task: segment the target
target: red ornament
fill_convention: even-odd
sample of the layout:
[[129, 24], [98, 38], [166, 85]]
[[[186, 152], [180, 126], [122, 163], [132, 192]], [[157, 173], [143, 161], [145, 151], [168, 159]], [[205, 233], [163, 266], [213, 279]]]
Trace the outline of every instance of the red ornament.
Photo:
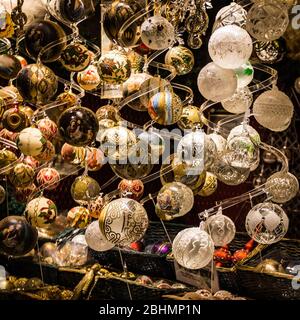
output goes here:
[[47, 190], [52, 190], [56, 188], [59, 184], [60, 179], [60, 175], [58, 171], [56, 169], [52, 168], [42, 168], [37, 175], [37, 181], [38, 185]]
[[33, 157], [31, 156], [28, 156], [24, 157], [23, 161], [24, 163], [29, 165], [35, 170], [40, 166], [40, 162]]
[[143, 246], [141, 242], [137, 241], [138, 242], [134, 242], [130, 244], [130, 248], [135, 251], [141, 252], [143, 248]]
[[42, 133], [45, 138], [49, 140], [53, 139], [57, 134], [58, 130], [57, 126], [55, 122], [48, 118], [46, 118], [39, 120], [37, 123], [37, 127]]
[[236, 251], [235, 251], [233, 255], [232, 254], [232, 259], [233, 263], [236, 263], [244, 259], [248, 256], [249, 251], [245, 249], [241, 249]]
[[254, 247], [255, 241], [252, 239], [246, 243], [245, 248], [249, 253]]
[[227, 245], [224, 246], [220, 248], [215, 250], [214, 255], [214, 260], [218, 263], [220, 263], [223, 267], [223, 264], [229, 264], [227, 263], [231, 262], [231, 258], [232, 258], [231, 254], [229, 250], [229, 246]]

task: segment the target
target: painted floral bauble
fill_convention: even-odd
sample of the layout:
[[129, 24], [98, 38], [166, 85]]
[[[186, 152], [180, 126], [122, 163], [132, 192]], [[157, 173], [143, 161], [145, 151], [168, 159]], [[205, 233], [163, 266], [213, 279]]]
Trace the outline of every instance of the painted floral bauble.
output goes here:
[[163, 220], [172, 220], [178, 217], [180, 217], [188, 213], [192, 209], [194, 202], [194, 196], [192, 190], [188, 187], [182, 183], [178, 182], [171, 182], [173, 183], [168, 183], [163, 186], [160, 190], [158, 194], [155, 209], [157, 216]]
[[138, 179], [132, 180], [122, 179], [119, 184], [118, 186], [118, 190], [119, 190], [122, 196], [136, 200], [138, 200], [142, 197], [144, 190], [144, 185], [142, 181]]
[[55, 203], [51, 200], [42, 196], [31, 200], [27, 205], [24, 214], [28, 222], [33, 226], [42, 228], [48, 226], [55, 221], [57, 214], [57, 209]]
[[101, 131], [108, 128], [111, 128], [118, 125], [118, 124], [121, 120], [121, 117], [119, 111], [115, 106], [111, 105], [107, 105], [100, 107], [96, 112], [96, 116], [98, 120], [99, 124], [99, 131]]
[[95, 200], [89, 201], [87, 205], [87, 209], [89, 210], [90, 214], [91, 217], [97, 219], [99, 218], [101, 211], [105, 204], [103, 197], [100, 194]]
[[114, 244], [108, 241], [102, 233], [99, 227], [99, 222], [97, 221], [93, 221], [87, 228], [85, 232], [85, 238], [88, 245], [92, 250], [101, 252], [110, 250], [111, 249], [115, 246]]
[[252, 104], [253, 100], [253, 96], [251, 92], [247, 86], [242, 88], [238, 88], [231, 98], [221, 101], [221, 103], [224, 109], [229, 112], [237, 114], [244, 113], [249, 109]]
[[104, 83], [111, 84], [115, 84], [115, 85], [124, 83], [130, 76], [131, 72], [131, 66], [130, 62], [125, 54], [121, 52], [116, 50], [112, 50], [102, 55], [98, 62], [98, 72], [101, 79]]
[[219, 10], [215, 17], [214, 30], [221, 27], [228, 25], [236, 25], [243, 28], [246, 26], [247, 11], [240, 5], [238, 3], [232, 2], [231, 4], [223, 7]]
[[40, 120], [36, 123], [37, 127], [41, 132], [46, 139], [51, 140], [57, 135], [58, 130], [57, 126], [55, 122], [48, 118], [45, 118]]
[[0, 187], [0, 205], [5, 201], [6, 197], [6, 192], [3, 186], [1, 184]]
[[41, 64], [31, 64], [21, 69], [21, 70], [18, 74], [16, 80], [16, 86], [24, 100], [34, 104], [44, 104], [48, 102], [55, 94], [57, 90], [58, 84], [57, 77], [51, 69]]
[[2, 124], [4, 128], [10, 131], [15, 132], [19, 132], [21, 131], [30, 125], [30, 122], [26, 114], [17, 107], [12, 107], [5, 111], [2, 117]]
[[176, 123], [180, 119], [182, 112], [182, 103], [180, 98], [176, 94], [168, 92], [159, 92], [152, 97], [149, 102], [148, 108], [148, 112], [152, 120], [162, 125], [170, 125]]
[[73, 107], [66, 110], [62, 113], [58, 121], [58, 126], [59, 132], [66, 142], [72, 145], [80, 147], [82, 146], [86, 146], [93, 142], [95, 139], [99, 129], [98, 121], [94, 112], [87, 108], [76, 106], [78, 107]]
[[[130, 77], [123, 85], [123, 94], [124, 98], [126, 98], [134, 94], [139, 93], [140, 93], [141, 85], [148, 79], [152, 78], [152, 76], [146, 73], [132, 73]], [[137, 111], [147, 111], [147, 109], [141, 102], [139, 97], [128, 103], [128, 106]]]
[[280, 132], [286, 130], [289, 125], [291, 120], [293, 116], [294, 108], [293, 104], [289, 97], [284, 93], [276, 88], [268, 90], [259, 95], [254, 102], [253, 106], [253, 110], [254, 116], [258, 123], [264, 127], [276, 132]]
[[75, 228], [84, 228], [89, 224], [91, 220], [89, 211], [87, 208], [80, 206], [76, 206], [78, 207], [74, 207], [68, 211], [67, 216], [67, 222], [70, 227]]
[[209, 42], [208, 47], [209, 54], [211, 58], [219, 67], [227, 69], [235, 69], [239, 67], [247, 62], [251, 56], [253, 48], [252, 44], [252, 40], [249, 34], [245, 30], [238, 26], [234, 25], [226, 25], [228, 26], [221, 27], [214, 32], [210, 38]]
[[[11, 151], [6, 149], [2, 149], [1, 151], [0, 149], [0, 168], [1, 174], [8, 175], [11, 171], [12, 170], [8, 169], [10, 165], [17, 161], [17, 156]], [[7, 171], [6, 169], [7, 167]]]
[[38, 173], [36, 178], [37, 182], [38, 185], [44, 189], [49, 190], [51, 190], [56, 189], [59, 184], [60, 179], [60, 175], [58, 171], [56, 169], [48, 167], [49, 168], [42, 168]]
[[66, 109], [73, 107], [77, 104], [78, 100], [77, 96], [73, 93], [70, 91], [66, 91], [60, 94], [56, 97], [56, 101], [62, 105], [58, 105], [58, 107], [60, 111], [64, 111]]
[[80, 86], [81, 87], [85, 90], [90, 91], [88, 90], [93, 90], [97, 88], [101, 82], [101, 79], [99, 75], [97, 67], [93, 65], [89, 65], [86, 69], [82, 71], [77, 73], [77, 81]]
[[199, 91], [207, 100], [211, 100], [215, 102], [219, 102], [226, 99], [230, 98], [235, 92], [237, 88], [237, 78], [234, 70], [224, 69], [212, 62], [207, 64], [204, 68], [202, 68], [198, 76], [197, 82]]
[[0, 57], [0, 77], [8, 80], [13, 79], [17, 76], [18, 73], [21, 69], [21, 64], [17, 57], [12, 55], [6, 54], [1, 54]]
[[271, 244], [280, 241], [284, 237], [287, 232], [289, 224], [289, 220], [286, 214], [282, 208], [278, 205], [270, 202], [266, 202], [255, 205], [249, 212], [246, 217], [246, 221], [245, 223], [247, 232], [252, 239], [261, 244]]
[[155, 15], [145, 20], [141, 26], [141, 38], [144, 44], [151, 49], [156, 50], [160, 50], [165, 49], [169, 47], [174, 43], [175, 39], [175, 34], [174, 27], [168, 20], [163, 17], [159, 15]]
[[179, 45], [180, 46], [175, 46], [169, 49], [165, 56], [165, 63], [174, 67], [175, 68], [178, 75], [184, 75], [188, 73], [193, 69], [194, 63], [194, 56], [191, 50], [183, 46]]
[[121, 198], [112, 201], [105, 206], [102, 210], [99, 219], [99, 225], [101, 231], [108, 241], [114, 244], [123, 245], [129, 245], [133, 242], [140, 240], [144, 235], [148, 227], [149, 223], [147, 213], [142, 205], [138, 202], [132, 199], [126, 198]]
[[213, 174], [209, 172], [206, 172], [206, 175], [204, 184], [202, 188], [199, 192], [198, 194], [203, 197], [206, 197], [211, 195], [217, 190], [218, 182], [217, 177]]
[[139, 54], [133, 50], [130, 50], [127, 54], [127, 56], [130, 62], [132, 71], [132, 74], [137, 73], [142, 73], [145, 64], [145, 60], [144, 56]]
[[178, 264], [186, 268], [191, 269], [199, 269], [205, 267], [213, 259], [214, 249], [214, 245], [212, 240], [208, 233], [203, 230], [196, 228], [188, 228], [181, 231], [177, 234], [173, 242], [172, 246], [172, 250], [174, 257]]
[[37, 242], [38, 238], [38, 234], [37, 229], [33, 227], [28, 223], [24, 217], [18, 216], [8, 216], [0, 221], [0, 232], [1, 236], [0, 245], [0, 250], [11, 256], [21, 256], [26, 254], [32, 250], [35, 246]]
[[184, 107], [180, 118], [177, 123], [181, 130], [186, 130], [203, 127], [203, 124], [201, 120], [201, 115], [200, 111], [198, 107], [191, 105], [189, 105]]
[[39, 154], [35, 156], [35, 159], [42, 162], [46, 162], [52, 160], [55, 155], [55, 148], [53, 144], [53, 143], [48, 140], [47, 141], [44, 150]]
[[248, 61], [247, 63], [243, 64], [238, 68], [234, 69], [235, 72], [237, 77], [237, 87], [239, 88], [243, 88], [250, 84], [253, 79], [254, 75], [254, 69], [250, 62]]
[[105, 158], [104, 154], [100, 149], [96, 148], [87, 148], [86, 151], [86, 155], [85, 160], [83, 164], [89, 171], [99, 171], [105, 162]]
[[27, 203], [35, 194], [38, 191], [36, 185], [33, 183], [25, 187], [17, 187], [15, 191], [15, 196], [16, 200], [23, 203]]
[[87, 204], [90, 201], [94, 200], [99, 196], [100, 192], [100, 187], [97, 181], [94, 179], [86, 175], [82, 175], [84, 176], [80, 176], [75, 179], [71, 186], [71, 193], [72, 197], [75, 201], [81, 205]]
[[33, 168], [29, 165], [23, 163], [19, 163], [14, 166], [14, 167], [9, 176], [10, 182], [16, 187], [25, 187], [31, 184], [34, 180], [35, 173], [34, 172]]
[[37, 20], [28, 25], [25, 32], [25, 47], [28, 54], [36, 59], [40, 53], [43, 49], [45, 47], [51, 43], [58, 42], [55, 46], [47, 48], [41, 55], [41, 60], [46, 63], [54, 61], [58, 59], [66, 44], [66, 35], [64, 31], [60, 25], [56, 23], [49, 20]]
[[74, 164], [79, 164], [84, 165], [84, 163], [86, 155], [86, 149], [83, 147], [76, 147], [65, 143], [62, 147], [61, 151], [61, 155], [64, 161]]

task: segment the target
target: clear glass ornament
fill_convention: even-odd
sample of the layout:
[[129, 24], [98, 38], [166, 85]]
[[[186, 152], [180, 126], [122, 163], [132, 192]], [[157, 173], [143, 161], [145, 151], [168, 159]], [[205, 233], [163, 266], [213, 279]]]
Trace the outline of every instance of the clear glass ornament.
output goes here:
[[176, 71], [178, 75], [184, 75], [192, 71], [194, 64], [194, 56], [191, 50], [183, 46], [179, 45], [180, 46], [175, 46], [169, 49], [165, 56], [165, 63], [174, 67], [175, 67]]
[[86, 204], [91, 201], [95, 200], [99, 195], [101, 189], [97, 181], [94, 179], [86, 175], [82, 175], [82, 176], [77, 177], [74, 181], [71, 186], [71, 195], [74, 200], [75, 201], [79, 204], [83, 205]]
[[202, 188], [199, 192], [198, 194], [203, 197], [206, 197], [211, 195], [217, 190], [218, 182], [217, 177], [213, 174], [210, 172], [206, 172], [206, 175], [204, 184]]
[[102, 233], [99, 227], [99, 222], [97, 221], [93, 221], [87, 228], [85, 232], [85, 239], [89, 247], [93, 250], [103, 252], [103, 251], [107, 251], [113, 248], [114, 244], [108, 241]]
[[243, 64], [238, 68], [234, 69], [235, 72], [237, 77], [237, 87], [239, 88], [243, 88], [250, 84], [253, 79], [254, 75], [254, 69], [250, 62], [249, 61], [244, 64]]
[[217, 153], [222, 154], [226, 149], [227, 145], [227, 141], [224, 137], [219, 134], [215, 133], [211, 133], [213, 134], [209, 134], [208, 136], [214, 143], [215, 144]]
[[251, 92], [247, 86], [242, 88], [238, 88], [237, 90], [231, 98], [221, 101], [223, 108], [227, 111], [231, 113], [237, 114], [244, 113], [249, 109], [252, 104], [253, 100], [253, 96]]

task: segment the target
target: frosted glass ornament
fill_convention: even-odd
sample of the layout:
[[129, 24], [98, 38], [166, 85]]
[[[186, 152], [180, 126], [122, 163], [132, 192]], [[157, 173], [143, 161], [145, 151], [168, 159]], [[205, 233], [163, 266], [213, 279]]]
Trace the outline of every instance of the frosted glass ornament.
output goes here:
[[245, 134], [250, 137], [252, 142], [256, 145], [259, 145], [261, 142], [260, 136], [258, 132], [251, 126], [247, 124], [243, 124], [235, 127], [231, 130], [227, 138], [227, 142], [229, 142], [232, 138], [240, 136]]
[[197, 81], [198, 88], [200, 92], [206, 99], [211, 100], [215, 102], [219, 102], [226, 99], [230, 98], [235, 92], [237, 88], [237, 80], [234, 70], [224, 69], [215, 64], [216, 63], [211, 62], [201, 69], [198, 76]]
[[253, 105], [253, 110], [254, 116], [258, 123], [264, 127], [276, 132], [285, 130], [289, 124], [293, 116], [294, 108], [293, 104], [289, 97], [284, 93], [276, 88], [269, 90], [264, 92], [258, 96]]
[[245, 224], [248, 235], [257, 242], [261, 244], [270, 244], [275, 243], [279, 241], [284, 237], [287, 232], [289, 224], [289, 220], [286, 214], [282, 208], [278, 205], [270, 202], [265, 202], [256, 205], [251, 209], [247, 215]]
[[271, 41], [277, 39], [283, 35], [286, 30], [289, 23], [289, 19], [287, 9], [282, 6], [274, 1], [265, 1], [261, 2], [258, 2], [253, 5], [248, 12], [247, 16], [246, 27], [247, 31], [256, 39], [262, 41]]
[[188, 228], [181, 231], [177, 234], [173, 242], [172, 247], [172, 251], [174, 255], [175, 260], [182, 266], [189, 269], [199, 269], [205, 267], [213, 258], [214, 250], [214, 246], [213, 242], [211, 238], [206, 231], [202, 230], [199, 228], [193, 227], [195, 228]]
[[239, 67], [235, 69], [234, 70], [236, 74], [237, 78], [237, 86], [238, 88], [242, 88], [250, 84], [253, 79], [254, 75], [254, 69], [250, 62], [249, 61], [244, 64], [243, 64]]
[[224, 109], [229, 112], [232, 113], [237, 114], [244, 113], [249, 109], [252, 104], [253, 100], [253, 96], [251, 92], [247, 86], [242, 88], [238, 88], [231, 98], [222, 101], [221, 103]]
[[253, 48], [252, 40], [249, 34], [243, 29], [235, 25], [228, 25], [218, 29], [214, 32], [210, 38], [208, 45], [208, 49], [210, 57], [216, 64], [222, 68], [227, 69], [235, 69], [239, 67], [247, 62], [251, 56]]
[[269, 195], [272, 196], [272, 201], [278, 203], [283, 203], [287, 202], [293, 198], [298, 194], [299, 188], [299, 183], [297, 178], [292, 174], [288, 172], [275, 172], [277, 173], [272, 174], [267, 180], [265, 188]]
[[99, 227], [99, 222], [97, 221], [93, 221], [87, 228], [85, 232], [85, 239], [88, 245], [92, 250], [101, 252], [111, 250], [114, 246], [114, 244], [108, 241], [102, 233]]
[[226, 149], [227, 144], [227, 140], [222, 136], [221, 135], [216, 133], [211, 133], [213, 134], [209, 134], [208, 136], [214, 143], [215, 144], [217, 153], [222, 154]]
[[149, 131], [145, 131], [140, 134], [139, 134], [138, 138], [140, 142], [146, 145], [149, 145], [151, 150], [150, 153], [151, 153], [151, 157], [154, 161], [158, 160], [160, 156], [164, 153], [165, 149], [165, 142], [164, 138], [158, 133], [150, 130]]

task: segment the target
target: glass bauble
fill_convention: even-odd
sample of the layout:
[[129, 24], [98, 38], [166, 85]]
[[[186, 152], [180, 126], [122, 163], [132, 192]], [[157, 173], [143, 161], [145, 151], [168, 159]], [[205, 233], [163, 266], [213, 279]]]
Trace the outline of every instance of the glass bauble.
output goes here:
[[15, 196], [16, 200], [22, 203], [27, 203], [35, 194], [38, 195], [38, 190], [35, 184], [33, 183], [25, 187], [17, 187], [15, 191]]
[[18, 74], [16, 80], [16, 86], [24, 100], [34, 104], [44, 104], [48, 102], [55, 94], [57, 90], [58, 84], [57, 77], [51, 69], [41, 64], [31, 64], [21, 69], [21, 70]]
[[110, 105], [106, 105], [101, 107], [95, 113], [99, 123], [99, 133], [103, 130], [109, 128], [111, 128], [118, 125], [118, 123], [122, 120], [119, 111], [116, 106]]
[[46, 162], [52, 160], [55, 155], [55, 148], [53, 144], [53, 143], [48, 140], [47, 141], [44, 150], [39, 154], [36, 157], [35, 155], [35, 159], [42, 162]]
[[90, 201], [89, 201], [87, 205], [87, 210], [88, 208], [91, 217], [97, 219], [99, 218], [101, 211], [105, 204], [105, 202], [101, 194], [94, 200]]
[[250, 84], [253, 79], [254, 75], [254, 69], [250, 62], [249, 61], [244, 64], [243, 64], [239, 67], [235, 69], [234, 70], [236, 74], [237, 78], [237, 87], [239, 88], [243, 88]]
[[116, 85], [124, 83], [130, 76], [131, 72], [131, 65], [125, 53], [117, 50], [113, 50], [102, 55], [98, 62], [98, 72], [101, 79], [104, 83]]
[[215, 133], [211, 133], [213, 134], [209, 134], [208, 137], [209, 138], [213, 141], [216, 147], [216, 151], [218, 154], [222, 154], [226, 149], [227, 145], [227, 142], [225, 138], [219, 134]]
[[268, 64], [272, 64], [280, 62], [284, 57], [286, 52], [286, 45], [283, 39], [281, 38], [276, 40], [270, 41], [256, 41], [254, 44], [254, 50], [257, 57], [260, 61], [260, 62]]
[[272, 198], [270, 199], [274, 202], [279, 203], [283, 203], [287, 202], [293, 198], [298, 194], [299, 188], [299, 184], [298, 180], [295, 175], [292, 174], [288, 172], [277, 172], [273, 174], [267, 179], [267, 180], [265, 188], [268, 193]]
[[10, 182], [16, 187], [25, 187], [31, 184], [34, 180], [34, 178], [35, 174], [33, 169], [30, 165], [22, 163], [19, 163], [15, 165], [10, 174], [9, 177]]
[[26, 254], [32, 250], [35, 246], [37, 242], [38, 238], [38, 234], [37, 229], [33, 227], [28, 223], [24, 217], [18, 216], [8, 216], [0, 221], [0, 232], [1, 236], [0, 243], [0, 250], [11, 256], [21, 256]]
[[56, 101], [61, 105], [59, 105], [56, 107], [60, 110], [58, 111], [63, 111], [68, 108], [73, 107], [77, 104], [78, 100], [77, 96], [73, 93], [70, 91], [64, 91], [56, 97]]
[[7, 110], [3, 113], [2, 120], [2, 124], [4, 128], [10, 131], [15, 132], [19, 132], [24, 129], [30, 125], [30, 122], [26, 114], [17, 107], [12, 107]]
[[86, 69], [82, 71], [77, 73], [77, 81], [80, 86], [81, 87], [85, 90], [90, 91], [88, 90], [93, 90], [97, 88], [101, 82], [101, 79], [96, 66], [94, 65], [89, 65]]
[[6, 192], [3, 186], [1, 184], [0, 187], [0, 205], [5, 201], [6, 197]]
[[175, 33], [173, 25], [169, 21], [163, 17], [159, 15], [155, 15], [145, 20], [141, 26], [141, 38], [144, 44], [151, 49], [156, 50], [160, 50], [165, 49], [169, 47], [174, 43], [175, 39]]
[[58, 129], [56, 123], [47, 117], [40, 120], [36, 122], [37, 127], [41, 132], [46, 139], [51, 140], [57, 135]]
[[88, 1], [80, 0], [57, 0], [55, 4], [60, 16], [67, 22], [70, 23], [77, 23], [84, 19], [88, 14], [89, 12], [89, 6], [86, 6], [87, 2]]
[[209, 172], [206, 172], [206, 175], [204, 184], [202, 188], [199, 192], [198, 194], [203, 197], [206, 197], [211, 195], [217, 190], [218, 182], [217, 177], [213, 174]]
[[0, 168], [1, 174], [7, 175], [8, 174], [12, 171], [10, 170], [6, 170], [5, 168], [17, 161], [17, 156], [11, 151], [6, 149], [2, 149], [1, 151], [0, 149]]
[[229, 112], [237, 114], [244, 113], [249, 109], [252, 104], [253, 100], [253, 96], [251, 92], [247, 86], [242, 88], [238, 88], [231, 98], [222, 101], [221, 103], [224, 109]]
[[70, 227], [75, 228], [84, 228], [89, 224], [91, 220], [89, 211], [87, 208], [80, 206], [76, 206], [78, 207], [74, 207], [68, 211], [67, 216], [67, 222]]
[[211, 62], [201, 69], [198, 76], [197, 82], [199, 91], [203, 96], [205, 98], [212, 101], [217, 102], [230, 98], [235, 92], [237, 88], [237, 78], [234, 70], [224, 69], [215, 64], [216, 63]]
[[200, 111], [198, 107], [192, 105], [188, 105], [188, 106], [183, 107], [182, 113], [180, 118], [177, 123], [180, 129], [184, 130], [195, 129], [193, 128], [198, 128], [198, 129], [203, 127], [203, 124], [201, 119], [201, 115]]
[[252, 6], [248, 12], [247, 16], [246, 27], [247, 31], [257, 40], [264, 41], [270, 41], [275, 40], [282, 36], [286, 30], [289, 23], [289, 19], [287, 9], [283, 7], [275, 1], [268, 1], [270, 0], [256, 3]]
[[102, 233], [99, 227], [99, 223], [98, 221], [94, 221], [90, 224], [89, 224], [85, 232], [85, 238], [88, 245], [92, 250], [101, 252], [111, 250], [114, 246], [114, 244], [108, 241]]
[[170, 125], [175, 123], [179, 120], [182, 113], [182, 103], [180, 98], [176, 94], [168, 92], [159, 92], [152, 97], [149, 102], [148, 108], [148, 112], [152, 120], [162, 125]]
[[90, 110], [90, 109], [79, 106], [73, 107], [66, 110], [62, 113], [58, 121], [59, 132], [62, 138], [68, 143], [75, 146], [86, 146], [92, 143], [95, 139], [99, 129], [98, 121], [93, 111]]
[[60, 61], [65, 69], [70, 72], [78, 72], [82, 71], [88, 67], [91, 61], [91, 54], [90, 56], [89, 51], [84, 45], [75, 42], [70, 44], [65, 48], [60, 57]]
[[246, 217], [246, 221], [245, 223], [247, 232], [252, 239], [261, 244], [271, 244], [280, 241], [285, 235], [288, 229], [289, 224], [289, 220], [286, 214], [282, 208], [278, 205], [270, 202], [265, 202], [256, 205], [251, 209]]
[[61, 151], [61, 155], [64, 161], [74, 164], [79, 164], [84, 165], [86, 154], [86, 149], [82, 147], [76, 147], [65, 143], [62, 147]]
[[194, 63], [194, 56], [191, 50], [181, 45], [177, 46], [175, 46], [169, 49], [165, 56], [165, 64], [173, 66], [176, 69], [177, 75], [184, 75], [188, 73], [193, 69]]
[[40, 162], [33, 157], [31, 156], [27, 156], [25, 157], [24, 157], [22, 162], [29, 165], [35, 170], [41, 165]]
[[[61, 53], [64, 49], [66, 44], [66, 35], [64, 31], [60, 25], [56, 23], [49, 20], [37, 20], [28, 25], [25, 31], [25, 46], [26, 50], [31, 57], [37, 58], [42, 49], [43, 49], [50, 44], [54, 46], [50, 46], [44, 51], [41, 57], [41, 60], [46, 63], [52, 62], [58, 59]], [[53, 42], [57, 42], [55, 46]]]
[[34, 199], [29, 202], [26, 206], [24, 214], [28, 222], [33, 226], [39, 227], [41, 228], [49, 226], [49, 225], [55, 221], [57, 214], [57, 209], [55, 203], [51, 200], [42, 196], [39, 197]]
[[78, 204], [82, 205], [86, 204], [90, 201], [95, 200], [99, 195], [101, 190], [99, 185], [97, 181], [94, 179], [86, 175], [82, 175], [82, 176], [77, 177], [74, 181], [71, 186], [71, 193], [72, 197]]
[[164, 152], [165, 150], [165, 141], [163, 137], [158, 133], [154, 131], [150, 130], [146, 131], [144, 131], [140, 134], [139, 134], [138, 138], [140, 142], [146, 145], [149, 145], [151, 154], [151, 158], [153, 159], [153, 163], [155, 163]]
[[239, 67], [247, 62], [251, 56], [253, 47], [252, 44], [252, 40], [249, 34], [243, 29], [235, 25], [226, 25], [228, 26], [221, 27], [214, 32], [210, 38], [208, 46], [209, 55], [214, 62], [215, 63], [222, 68], [229, 69], [235, 69]]
[[258, 123], [264, 127], [269, 129], [273, 131], [282, 131], [286, 130], [289, 125], [293, 115], [294, 109], [293, 103], [287, 95], [281, 91], [276, 88], [269, 90], [264, 92], [258, 96], [253, 105], [253, 110], [254, 116]]
[[232, 138], [240, 136], [244, 134], [250, 137], [252, 142], [256, 145], [259, 145], [261, 142], [260, 136], [258, 132], [251, 126], [246, 124], [242, 124], [235, 127], [231, 130], [227, 138], [228, 143]]
[[232, 4], [222, 7], [217, 13], [215, 18], [214, 29], [220, 28], [220, 27], [228, 25], [236, 25], [242, 28], [246, 26], [247, 11], [240, 5], [235, 2], [230, 3]]
[[205, 267], [213, 258], [214, 250], [214, 246], [213, 242], [211, 238], [206, 231], [202, 230], [199, 228], [193, 227], [195, 228], [188, 228], [181, 231], [177, 234], [173, 242], [172, 247], [172, 251], [174, 255], [175, 260], [182, 266], [189, 269], [199, 269]]
[[133, 242], [140, 240], [144, 235], [148, 227], [148, 218], [147, 213], [142, 205], [136, 201], [132, 199], [126, 198], [121, 198], [112, 201], [105, 206], [102, 210], [99, 219], [99, 225], [101, 231], [108, 241], [114, 244], [123, 245], [129, 245]]
[[83, 163], [84, 166], [90, 171], [96, 171], [100, 170], [105, 162], [105, 157], [103, 153], [100, 149], [91, 147], [93, 148], [87, 148], [86, 151], [86, 155], [85, 160]]
[[300, 94], [300, 77], [296, 78], [296, 79], [294, 83], [294, 87], [297, 93]]
[[156, 214], [163, 220], [172, 220], [178, 217], [184, 216], [186, 214], [192, 209], [194, 202], [194, 196], [192, 190], [184, 184], [180, 182], [171, 182], [173, 183], [168, 183], [163, 186], [160, 190], [157, 196], [157, 200], [155, 208]]
[[44, 189], [48, 190], [52, 190], [56, 189], [59, 184], [60, 179], [60, 175], [58, 171], [56, 169], [49, 167], [45, 168], [42, 168], [38, 173], [36, 178], [37, 182], [38, 185]]
[[122, 179], [118, 185], [118, 189], [120, 192], [122, 196], [133, 199], [138, 201], [142, 196], [144, 191], [144, 185], [142, 181], [138, 179], [130, 180], [126, 179]]
[[17, 57], [12, 55], [6, 54], [1, 54], [0, 57], [0, 77], [8, 80], [13, 79], [17, 76], [18, 73], [21, 69], [21, 64]]

